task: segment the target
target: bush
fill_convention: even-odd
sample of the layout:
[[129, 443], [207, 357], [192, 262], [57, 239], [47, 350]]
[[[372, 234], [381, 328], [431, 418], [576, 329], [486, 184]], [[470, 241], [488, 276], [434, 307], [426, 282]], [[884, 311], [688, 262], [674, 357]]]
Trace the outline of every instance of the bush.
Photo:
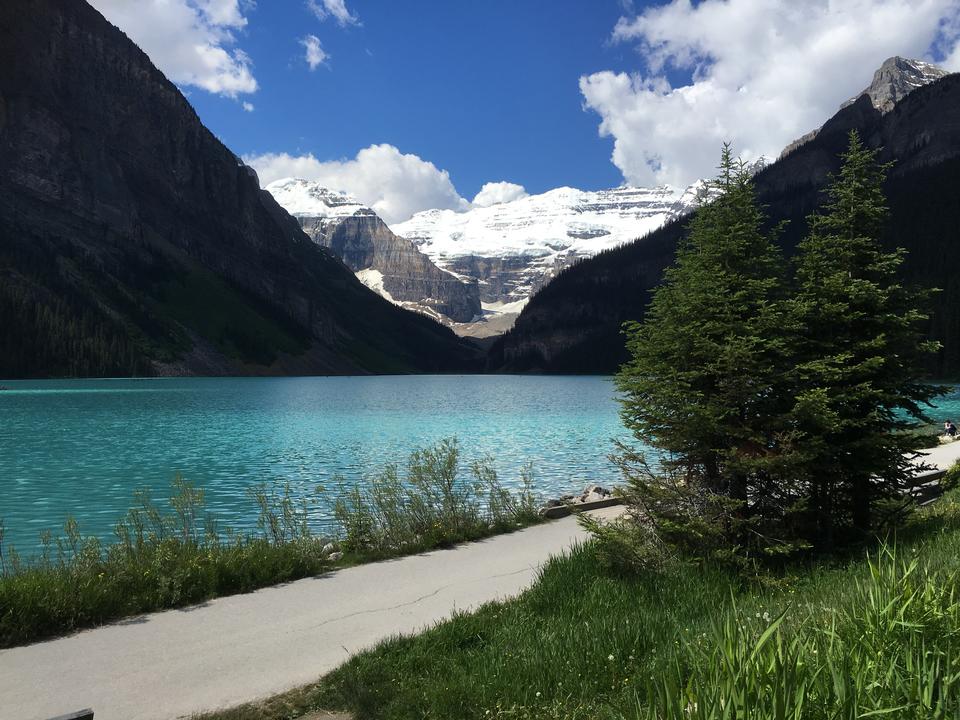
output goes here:
[[503, 488], [489, 458], [473, 462], [468, 479], [461, 476], [459, 460], [459, 446], [456, 440], [448, 439], [433, 448], [415, 451], [408, 460], [403, 479], [396, 465], [391, 465], [367, 483], [369, 490], [341, 485], [335, 508], [335, 515], [341, 534], [344, 552], [366, 560], [444, 546], [509, 530], [538, 521], [537, 503], [532, 490], [532, 471], [528, 468], [521, 473], [522, 490], [514, 494]]

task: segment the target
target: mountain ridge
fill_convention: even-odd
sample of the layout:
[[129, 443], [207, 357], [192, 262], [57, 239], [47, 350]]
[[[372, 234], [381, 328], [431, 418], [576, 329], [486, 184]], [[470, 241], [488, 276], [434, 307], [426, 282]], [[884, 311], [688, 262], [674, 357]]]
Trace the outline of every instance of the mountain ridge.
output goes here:
[[473, 366], [474, 350], [436, 323], [397, 308], [366, 289], [340, 261], [311, 242], [294, 219], [260, 188], [255, 173], [203, 126], [189, 102], [132, 41], [85, 2], [11, 0], [0, 6], [0, 273], [0, 349], [0, 377], [67, 375], [357, 373], [462, 370]]
[[582, 259], [630, 241], [689, 211], [695, 204], [699, 183], [684, 190], [669, 187], [643, 188], [626, 186], [598, 191], [584, 191], [569, 187], [562, 187], [510, 201], [459, 212], [438, 209], [422, 211], [406, 221], [390, 226], [393, 231], [411, 241], [440, 268], [478, 281], [487, 325], [503, 331], [533, 294], [564, 268]]
[[[865, 95], [869, 98], [873, 106], [882, 113], [887, 113], [902, 99], [915, 89], [945, 77], [949, 72], [935, 65], [918, 60], [892, 56], [884, 61], [874, 74], [870, 84], [863, 90], [842, 104], [838, 110], [851, 106], [861, 97]], [[779, 157], [784, 157], [797, 148], [815, 138], [821, 129], [816, 128], [790, 143], [784, 148]]]
[[366, 285], [397, 305], [425, 314], [441, 322], [468, 323], [481, 316], [481, 306], [477, 284], [440, 269], [408, 240], [396, 236], [376, 213], [349, 195], [300, 178], [284, 178], [268, 184], [265, 189], [289, 212], [299, 221], [302, 228], [315, 243], [330, 250], [346, 264]]
[[[929, 332], [945, 346], [930, 371], [942, 377], [960, 374], [960, 311], [960, 283], [957, 279], [960, 262], [954, 247], [960, 222], [960, 203], [956, 203], [956, 188], [960, 183], [960, 126], [954, 121], [960, 114], [960, 75], [952, 74], [907, 94], [887, 113], [880, 112], [865, 94], [830, 118], [815, 138], [759, 172], [755, 177], [759, 202], [768, 209], [770, 227], [787, 220], [780, 242], [789, 255], [805, 231], [807, 217], [822, 201], [821, 190], [839, 166], [839, 154], [845, 149], [849, 130], [857, 129], [869, 147], [881, 148], [880, 161], [896, 161], [886, 184], [892, 216], [884, 242], [905, 245], [908, 251], [903, 279], [943, 288], [936, 298]], [[620, 323], [642, 318], [652, 288], [660, 281], [662, 271], [672, 262], [676, 245], [685, 231], [684, 221], [675, 221], [632, 244], [606, 252], [569, 268], [533, 297], [510, 331], [494, 344], [488, 356], [488, 369], [500, 372], [614, 372], [626, 358]]]

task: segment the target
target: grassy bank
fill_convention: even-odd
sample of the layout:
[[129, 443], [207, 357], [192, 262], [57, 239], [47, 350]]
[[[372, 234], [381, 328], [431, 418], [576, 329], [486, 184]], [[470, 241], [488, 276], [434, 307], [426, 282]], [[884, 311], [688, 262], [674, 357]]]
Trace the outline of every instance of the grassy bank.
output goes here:
[[23, 561], [13, 549], [3, 547], [0, 524], [0, 647], [12, 646], [146, 612], [182, 606], [318, 574], [339, 566], [433, 549], [516, 529], [538, 520], [530, 473], [524, 473], [519, 494], [504, 490], [489, 460], [476, 462], [464, 474], [456, 441], [444, 441], [436, 447], [413, 452], [403, 468], [391, 466], [359, 486], [340, 484], [333, 499], [335, 525], [330, 536], [316, 535], [308, 522], [311, 499], [294, 497], [289, 488], [253, 487], [250, 497], [259, 511], [258, 532], [242, 533], [221, 530], [215, 517], [206, 511], [204, 493], [178, 477], [168, 504], [156, 503], [146, 491], [137, 493], [135, 505], [115, 527], [115, 541], [107, 544], [83, 534], [75, 521], [68, 518], [61, 537], [44, 536], [40, 556]]
[[419, 636], [392, 640], [358, 656], [313, 685], [263, 703], [203, 717], [207, 720], [292, 719], [319, 707], [351, 710], [357, 718], [654, 718], [850, 719], [863, 717], [952, 718], [960, 716], [960, 585], [960, 505], [955, 492], [921, 514], [895, 541], [859, 551], [850, 558], [797, 567], [787, 574], [746, 581], [731, 573], [680, 563], [643, 575], [624, 575], [603, 568], [590, 545], [547, 565], [538, 583], [515, 601], [487, 605], [474, 614], [460, 615]]

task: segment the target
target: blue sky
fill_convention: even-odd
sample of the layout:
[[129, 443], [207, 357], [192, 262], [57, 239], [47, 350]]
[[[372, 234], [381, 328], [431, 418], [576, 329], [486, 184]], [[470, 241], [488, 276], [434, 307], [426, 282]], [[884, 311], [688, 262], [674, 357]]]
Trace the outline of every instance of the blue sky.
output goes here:
[[[472, 197], [487, 180], [502, 179], [522, 184], [532, 193], [567, 184], [585, 188], [611, 187], [622, 182], [620, 171], [610, 162], [611, 139], [598, 137], [598, 116], [584, 109], [577, 82], [582, 74], [605, 69], [634, 69], [640, 57], [630, 47], [607, 42], [623, 8], [616, 0], [445, 2], [353, 1], [349, 7], [363, 25], [338, 26], [335, 22], [317, 20], [302, 3], [286, 0], [268, 3], [261, 0], [242, 36], [242, 46], [250, 56], [260, 89], [250, 98], [255, 112], [243, 113], [235, 101], [198, 90], [189, 96], [204, 122], [236, 152], [245, 155], [269, 152], [310, 153], [323, 160], [351, 157], [368, 145], [386, 142], [446, 169], [462, 195]], [[311, 72], [295, 39], [308, 33], [316, 35], [331, 59]]]
[[713, 173], [722, 143], [730, 141], [742, 159], [774, 158], [787, 143], [824, 123], [843, 102], [864, 89], [883, 60], [894, 55], [927, 60], [960, 72], [960, 0], [484, 0], [90, 0], [106, 17], [123, 29], [188, 96], [206, 125], [258, 172], [263, 185], [281, 177], [299, 176], [354, 195], [393, 224], [431, 207], [463, 210], [567, 185], [583, 189], [668, 184], [680, 189]]

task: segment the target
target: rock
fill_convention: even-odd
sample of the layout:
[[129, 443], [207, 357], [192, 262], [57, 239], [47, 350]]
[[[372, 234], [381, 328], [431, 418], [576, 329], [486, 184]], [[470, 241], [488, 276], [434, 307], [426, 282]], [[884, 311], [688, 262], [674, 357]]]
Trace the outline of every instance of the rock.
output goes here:
[[328, 555], [332, 554], [335, 550], [335, 546], [331, 543], [326, 543], [323, 547], [321, 551], [324, 555]]
[[338, 551], [336, 552], [332, 552], [327, 558], [332, 562], [336, 562], [342, 559], [343, 553]]
[[266, 188], [282, 206], [297, 218], [303, 229], [315, 243], [332, 251], [367, 285], [391, 301], [406, 307], [420, 310], [429, 315], [439, 314], [454, 322], [467, 323], [479, 317], [482, 312], [478, 282], [474, 279], [465, 280], [452, 273], [439, 268], [409, 240], [395, 235], [376, 213], [349, 195], [334, 191], [304, 179], [288, 178], [270, 183]]
[[[924, 62], [895, 56], [887, 59], [875, 73], [871, 84], [857, 95], [841, 105], [841, 110], [855, 103], [860, 96], [867, 95], [875, 108], [884, 114], [893, 110], [897, 103], [917, 88], [935, 81], [949, 74], [946, 70]], [[816, 128], [786, 146], [779, 156], [782, 159], [801, 146], [815, 139], [821, 128]]]
[[562, 506], [565, 503], [561, 500], [555, 499], [551, 499], [544, 502], [544, 507], [549, 508]]
[[612, 492], [608, 489], [599, 485], [593, 484], [587, 486], [584, 491], [582, 495], [597, 495], [601, 497], [606, 497], [612, 495]]

